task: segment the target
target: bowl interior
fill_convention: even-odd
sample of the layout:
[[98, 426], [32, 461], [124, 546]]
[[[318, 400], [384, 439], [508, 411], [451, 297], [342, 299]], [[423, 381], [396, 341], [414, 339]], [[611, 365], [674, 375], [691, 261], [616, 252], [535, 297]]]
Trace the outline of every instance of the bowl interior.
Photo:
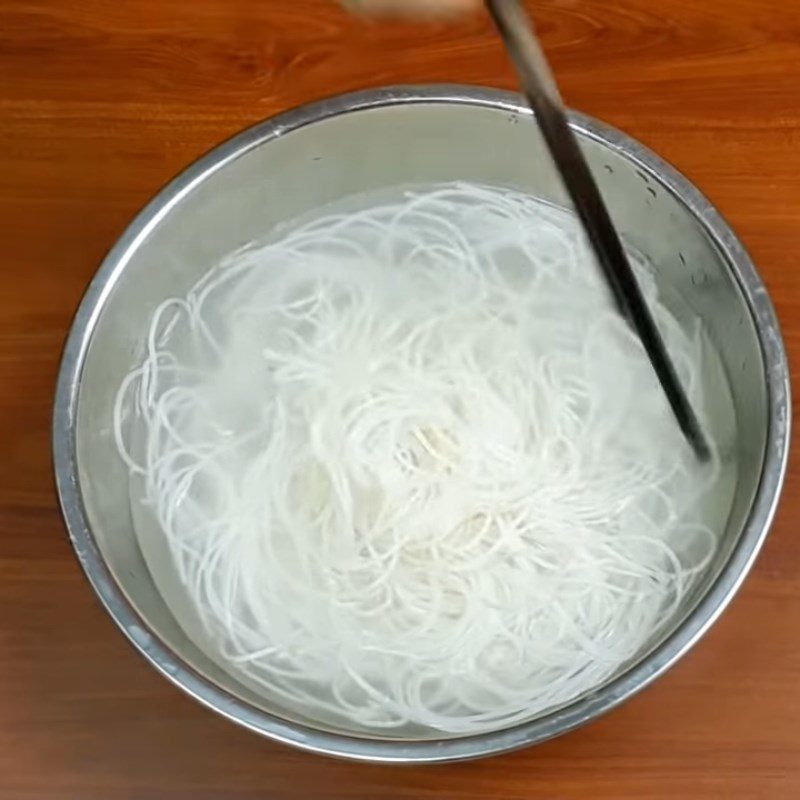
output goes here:
[[[346, 195], [412, 183], [465, 180], [512, 186], [564, 206], [569, 205], [531, 117], [505, 108], [431, 101], [381, 106], [328, 117], [279, 134], [267, 125], [244, 150], [197, 175], [109, 257], [116, 265], [94, 317], [80, 380], [76, 434], [80, 494], [98, 547], [122, 590], [147, 624], [183, 661], [218, 685], [255, 706], [289, 719], [297, 717], [275, 706], [224, 671], [194, 645], [166, 605], [141, 554], [133, 526], [127, 473], [117, 454], [111, 424], [114, 397], [121, 380], [141, 355], [140, 340], [153, 310], [163, 298], [183, 293], [225, 254], [254, 239], [263, 238], [274, 225]], [[733, 399], [738, 431], [734, 454], [738, 475], [720, 550], [691, 601], [701, 597], [724, 565], [743, 528], [760, 479], [768, 426], [764, 366], [753, 318], [735, 275], [701, 222], [658, 175], [637, 160], [634, 145], [623, 149], [576, 122], [577, 129], [615, 221], [624, 237], [652, 262], [659, 285], [701, 316], [720, 355]]]

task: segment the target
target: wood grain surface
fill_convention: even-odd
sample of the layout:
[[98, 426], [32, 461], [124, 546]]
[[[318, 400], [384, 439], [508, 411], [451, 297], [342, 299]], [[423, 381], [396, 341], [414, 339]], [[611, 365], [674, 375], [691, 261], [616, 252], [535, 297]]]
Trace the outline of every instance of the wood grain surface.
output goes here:
[[[454, 81], [513, 87], [513, 75], [485, 17], [479, 15], [448, 24], [373, 24], [347, 17], [332, 0], [0, 0], [0, 447], [0, 799], [147, 800], [277, 798], [494, 798], [501, 800], [528, 798], [800, 798], [800, 472], [792, 464], [778, 519], [756, 568], [735, 602], [700, 645], [651, 689], [593, 725], [534, 749], [469, 764], [419, 768], [368, 767], [314, 757], [263, 741], [206, 711], [166, 683], [129, 647], [98, 605], [74, 560], [59, 517], [51, 478], [50, 409], [59, 351], [79, 297], [102, 257], [137, 209], [191, 159], [246, 125], [302, 102], [366, 86], [403, 82]], [[705, 192], [740, 233], [768, 284], [781, 319], [796, 379], [800, 342], [800, 0], [540, 0], [533, 9], [568, 103], [622, 128], [670, 160]]]

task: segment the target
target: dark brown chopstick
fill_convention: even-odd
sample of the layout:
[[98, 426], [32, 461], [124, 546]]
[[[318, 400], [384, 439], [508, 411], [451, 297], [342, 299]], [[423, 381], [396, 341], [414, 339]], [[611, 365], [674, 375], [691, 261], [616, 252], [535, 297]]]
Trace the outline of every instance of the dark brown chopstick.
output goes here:
[[518, 73], [524, 93], [532, 109], [545, 141], [584, 228], [620, 312], [635, 329], [653, 366], [680, 428], [700, 460], [707, 460], [710, 455], [709, 446], [644, 299], [617, 232], [592, 174], [569, 123], [558, 89], [530, 21], [518, 0], [484, 0]]

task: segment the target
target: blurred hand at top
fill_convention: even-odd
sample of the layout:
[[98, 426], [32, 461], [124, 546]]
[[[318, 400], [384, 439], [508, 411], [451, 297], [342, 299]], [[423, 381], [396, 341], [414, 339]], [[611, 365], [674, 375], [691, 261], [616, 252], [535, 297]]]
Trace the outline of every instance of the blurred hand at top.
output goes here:
[[451, 17], [474, 10], [480, 6], [482, 0], [342, 0], [345, 7], [352, 11], [366, 16], [381, 17], [415, 17], [424, 18]]

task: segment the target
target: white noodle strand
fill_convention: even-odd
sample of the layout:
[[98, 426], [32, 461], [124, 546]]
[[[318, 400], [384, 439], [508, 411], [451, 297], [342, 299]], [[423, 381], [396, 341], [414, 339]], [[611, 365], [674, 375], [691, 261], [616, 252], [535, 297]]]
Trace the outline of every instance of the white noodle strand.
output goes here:
[[[167, 540], [175, 573], [205, 629], [214, 658], [293, 712], [367, 730], [423, 726], [451, 733], [473, 733], [523, 720], [594, 689], [632, 659], [671, 621], [714, 553], [718, 538], [692, 513], [717, 480], [717, 465], [700, 467], [682, 440], [640, 345], [613, 308], [572, 215], [516, 192], [468, 184], [450, 184], [408, 193], [402, 201], [317, 218], [270, 243], [242, 248], [201, 279], [184, 299], [169, 299], [156, 309], [145, 343], [145, 357], [120, 386], [113, 412], [116, 445]], [[655, 281], [638, 261], [635, 268], [694, 406], [703, 410], [703, 347], [699, 324], [689, 335], [659, 301]]]

